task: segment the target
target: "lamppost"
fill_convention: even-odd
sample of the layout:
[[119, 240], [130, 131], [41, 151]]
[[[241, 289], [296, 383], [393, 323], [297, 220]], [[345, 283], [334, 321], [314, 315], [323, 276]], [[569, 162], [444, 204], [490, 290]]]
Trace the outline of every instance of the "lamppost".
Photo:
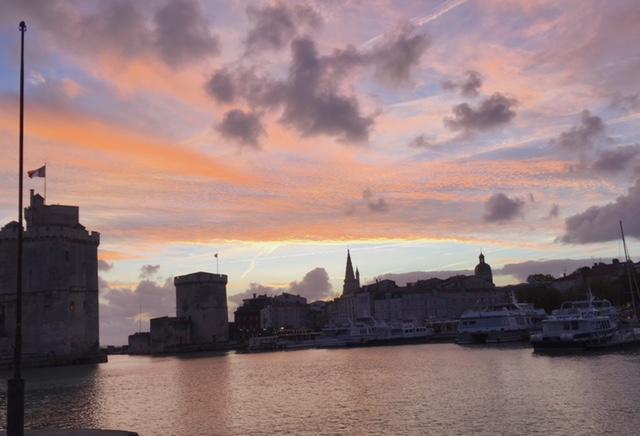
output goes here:
[[23, 20], [18, 26], [21, 33], [21, 55], [20, 78], [20, 103], [19, 126], [19, 187], [18, 202], [19, 222], [17, 240], [17, 266], [16, 289], [16, 321], [14, 350], [13, 377], [8, 380], [7, 403], [7, 436], [22, 436], [24, 431], [24, 381], [21, 375], [22, 333], [22, 292], [23, 230], [23, 142], [24, 108], [24, 35], [26, 31], [26, 25]]

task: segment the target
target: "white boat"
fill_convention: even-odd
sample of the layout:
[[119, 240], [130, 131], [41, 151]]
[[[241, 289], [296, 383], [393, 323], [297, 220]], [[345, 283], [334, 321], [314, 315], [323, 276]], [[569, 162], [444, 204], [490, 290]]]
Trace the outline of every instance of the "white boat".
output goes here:
[[530, 304], [517, 302], [514, 296], [512, 296], [513, 302], [508, 304], [494, 305], [481, 310], [471, 310], [463, 313], [458, 324], [458, 334], [456, 342], [460, 344], [499, 343], [529, 340], [531, 333], [540, 327], [540, 322], [547, 316], [543, 309], [536, 309]]
[[620, 231], [624, 249], [627, 273], [631, 295], [632, 316], [630, 320], [621, 320], [617, 309], [607, 300], [594, 298], [586, 277], [587, 300], [566, 302], [542, 323], [542, 331], [531, 336], [531, 342], [535, 350], [554, 349], [602, 349], [640, 343], [640, 324], [638, 320], [638, 315], [636, 299], [640, 294], [636, 276], [626, 243], [623, 230], [622, 221], [620, 221]]
[[542, 322], [542, 331], [531, 336], [531, 342], [535, 350], [548, 349], [587, 349], [604, 348], [623, 345], [640, 341], [640, 328], [631, 324], [624, 324], [620, 322], [617, 309], [607, 300], [594, 299], [589, 290], [589, 299], [581, 301], [572, 301], [563, 303], [560, 309], [554, 310], [550, 316]]

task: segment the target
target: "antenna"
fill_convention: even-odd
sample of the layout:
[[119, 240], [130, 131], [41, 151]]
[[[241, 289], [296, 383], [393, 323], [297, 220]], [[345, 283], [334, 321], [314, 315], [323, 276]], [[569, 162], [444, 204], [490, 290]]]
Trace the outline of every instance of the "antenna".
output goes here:
[[636, 304], [636, 294], [639, 290], [635, 272], [635, 268], [633, 263], [630, 258], [624, 235], [622, 220], [619, 221], [622, 242], [624, 250], [627, 273], [629, 284], [629, 288], [631, 295], [631, 300], [633, 315], [633, 319], [637, 320], [638, 316]]

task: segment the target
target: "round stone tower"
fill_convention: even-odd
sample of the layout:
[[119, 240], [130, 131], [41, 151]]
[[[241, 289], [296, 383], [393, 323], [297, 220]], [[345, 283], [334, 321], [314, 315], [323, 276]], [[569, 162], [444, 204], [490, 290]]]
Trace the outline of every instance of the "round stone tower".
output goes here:
[[203, 344], [215, 342], [228, 341], [228, 321], [226, 288], [227, 280], [227, 275], [198, 272], [175, 277], [174, 282], [176, 289], [176, 307], [177, 317], [191, 320], [191, 343], [196, 344]]

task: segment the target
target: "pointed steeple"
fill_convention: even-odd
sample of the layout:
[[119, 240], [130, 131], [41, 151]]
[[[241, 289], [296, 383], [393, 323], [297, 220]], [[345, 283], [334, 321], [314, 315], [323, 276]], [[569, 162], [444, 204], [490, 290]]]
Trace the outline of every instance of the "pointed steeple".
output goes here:
[[350, 255], [350, 251], [348, 250], [347, 262], [346, 265], [345, 278], [345, 282], [348, 280], [355, 280], [354, 272]]
[[354, 272], [350, 255], [349, 249], [347, 255], [347, 260], [345, 274], [343, 289], [343, 294], [347, 294], [355, 292], [359, 287]]
[[360, 287], [360, 275], [359, 270], [356, 266], [356, 273], [355, 277], [358, 288]]

